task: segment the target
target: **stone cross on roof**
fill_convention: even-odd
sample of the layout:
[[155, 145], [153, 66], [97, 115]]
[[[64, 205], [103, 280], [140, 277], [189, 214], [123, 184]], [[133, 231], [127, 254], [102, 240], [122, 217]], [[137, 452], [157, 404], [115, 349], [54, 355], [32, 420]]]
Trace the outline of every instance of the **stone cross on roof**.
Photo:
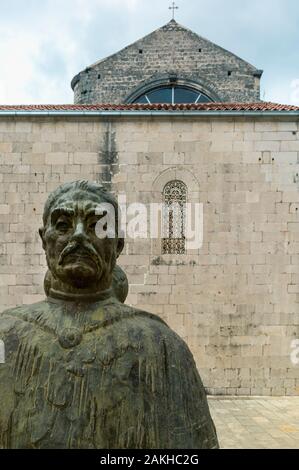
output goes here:
[[175, 15], [175, 10], [180, 8], [174, 4], [176, 3], [173, 1], [172, 4], [173, 5], [168, 8], [171, 10], [173, 10], [172, 17], [173, 20]]

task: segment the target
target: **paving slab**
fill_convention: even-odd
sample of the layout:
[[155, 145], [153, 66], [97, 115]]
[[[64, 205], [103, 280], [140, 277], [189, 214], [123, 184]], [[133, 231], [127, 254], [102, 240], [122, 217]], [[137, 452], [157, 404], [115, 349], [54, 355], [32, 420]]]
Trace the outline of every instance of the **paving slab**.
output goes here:
[[299, 397], [221, 397], [209, 396], [208, 398], [210, 409], [217, 431], [220, 447], [224, 449], [299, 449]]

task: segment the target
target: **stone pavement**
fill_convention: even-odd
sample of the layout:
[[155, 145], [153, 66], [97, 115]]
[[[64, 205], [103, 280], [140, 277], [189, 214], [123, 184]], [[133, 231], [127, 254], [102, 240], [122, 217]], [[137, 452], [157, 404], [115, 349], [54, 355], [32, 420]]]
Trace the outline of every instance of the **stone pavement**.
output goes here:
[[221, 448], [228, 449], [299, 449], [299, 397], [212, 397], [208, 397], [211, 414], [215, 423]]

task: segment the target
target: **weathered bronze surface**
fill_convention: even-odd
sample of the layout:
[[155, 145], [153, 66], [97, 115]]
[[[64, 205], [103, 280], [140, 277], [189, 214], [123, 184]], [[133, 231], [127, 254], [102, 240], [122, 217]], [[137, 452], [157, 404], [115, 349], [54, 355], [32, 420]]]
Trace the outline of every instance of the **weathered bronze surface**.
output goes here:
[[99, 185], [83, 181], [63, 185], [51, 194], [45, 206], [43, 225], [40, 231], [49, 269], [45, 281], [46, 301], [7, 310], [0, 316], [0, 338], [4, 341], [6, 363], [0, 365], [0, 448], [218, 448], [215, 428], [210, 415], [204, 389], [191, 353], [186, 344], [157, 316], [123, 304], [127, 294], [126, 275], [114, 265], [125, 244], [122, 238], [99, 238], [94, 231], [99, 217], [95, 213], [96, 206], [103, 201], [111, 202], [117, 210], [115, 199]]

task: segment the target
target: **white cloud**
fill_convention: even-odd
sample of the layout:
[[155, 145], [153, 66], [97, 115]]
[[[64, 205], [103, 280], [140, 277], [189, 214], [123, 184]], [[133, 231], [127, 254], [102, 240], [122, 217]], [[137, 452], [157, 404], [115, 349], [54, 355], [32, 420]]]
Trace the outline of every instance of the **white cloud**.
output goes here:
[[82, 22], [87, 23], [93, 19], [95, 15], [100, 15], [102, 10], [105, 9], [114, 10], [120, 14], [123, 14], [124, 10], [131, 11], [135, 10], [138, 4], [138, 0], [89, 0], [88, 2], [85, 0], [75, 0], [71, 3], [72, 13], [73, 15], [81, 20]]
[[[81, 64], [88, 65], [85, 61], [86, 55], [82, 38], [88, 35], [88, 26], [95, 16], [101, 16], [104, 7], [110, 10], [116, 9], [120, 12], [134, 10], [137, 6], [137, 0], [85, 0], [52, 0], [44, 2], [43, 10], [37, 8], [32, 10], [30, 22], [23, 21], [23, 17], [16, 15], [7, 22], [7, 26], [0, 28], [0, 60], [3, 65], [0, 80], [0, 102], [14, 104], [64, 102], [71, 102], [73, 97], [70, 85], [71, 78], [82, 68]], [[54, 60], [50, 61], [52, 69], [46, 66], [48, 58], [53, 56], [53, 51], [57, 56], [57, 65]], [[61, 67], [64, 72], [63, 77]]]
[[6, 29], [1, 28], [0, 31], [1, 40], [0, 45], [0, 55], [2, 67], [1, 74], [0, 101], [8, 103], [8, 101], [13, 103], [22, 102], [26, 97], [26, 93], [25, 89], [28, 82], [34, 78], [34, 61], [38, 54], [38, 47], [33, 34], [25, 34]]
[[[67, 94], [70, 102], [72, 98], [69, 82], [77, 68], [79, 46], [76, 42], [76, 37], [71, 20], [66, 25], [63, 11], [60, 7], [61, 16], [52, 10], [45, 10], [45, 15], [39, 18], [32, 18], [32, 24], [30, 28], [20, 21], [16, 21], [13, 25], [0, 28], [0, 59], [2, 66], [0, 82], [0, 102], [13, 104], [28, 103], [65, 102]], [[45, 66], [50, 57], [52, 57], [52, 70]], [[64, 71], [64, 77], [61, 77], [61, 70], [57, 69], [59, 64]], [[55, 52], [57, 56], [57, 64], [55, 64]]]

